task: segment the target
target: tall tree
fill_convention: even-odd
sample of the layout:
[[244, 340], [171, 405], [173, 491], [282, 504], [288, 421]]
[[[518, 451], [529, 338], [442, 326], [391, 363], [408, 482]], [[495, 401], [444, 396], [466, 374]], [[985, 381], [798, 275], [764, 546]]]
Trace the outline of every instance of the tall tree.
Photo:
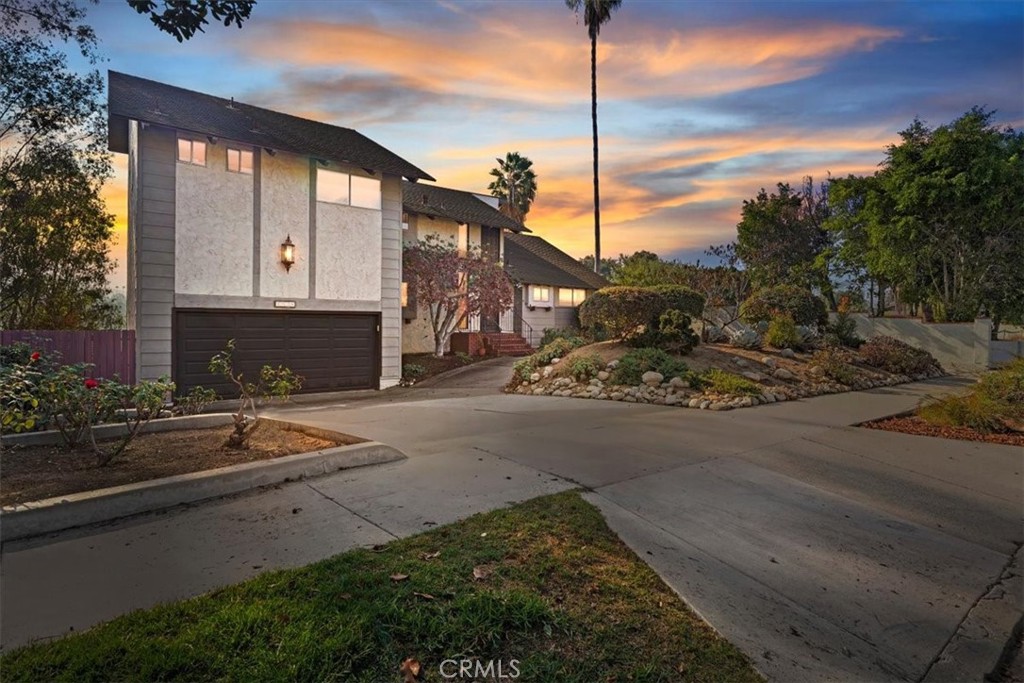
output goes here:
[[597, 99], [597, 78], [596, 63], [597, 41], [601, 26], [610, 20], [612, 12], [621, 6], [623, 0], [565, 0], [567, 7], [578, 15], [582, 9], [591, 44], [591, 85], [592, 107], [594, 198], [595, 239], [594, 269], [597, 273], [601, 260], [600, 227], [599, 159], [598, 146]]
[[970, 321], [981, 312], [991, 314], [997, 326], [999, 321], [1020, 316], [1024, 225], [1024, 134], [992, 124], [993, 112], [975, 107], [951, 123], [932, 129], [917, 119], [900, 134], [901, 142], [888, 147], [882, 169], [869, 179], [847, 178], [838, 183], [836, 192], [837, 216], [829, 223], [855, 245], [862, 244], [864, 265], [871, 275], [893, 284], [903, 302], [923, 305], [939, 321]]
[[107, 276], [114, 266], [107, 255], [114, 221], [100, 196], [101, 179], [85, 170], [72, 147], [60, 144], [34, 146], [9, 169], [8, 179], [0, 183], [0, 285], [0, 329], [100, 329], [120, 326], [120, 315], [111, 299]]
[[496, 158], [498, 166], [490, 170], [490, 175], [496, 178], [487, 186], [492, 195], [502, 200], [501, 210], [520, 223], [524, 221], [536, 196], [537, 190], [537, 177], [532, 168], [533, 162], [527, 157], [521, 155], [517, 152], [508, 152], [504, 159]]
[[828, 214], [827, 183], [816, 191], [812, 179], [806, 178], [803, 192], [794, 189], [787, 183], [778, 183], [776, 192], [768, 193], [763, 187], [755, 198], [743, 202], [741, 222], [737, 225], [736, 254], [748, 268], [755, 283], [759, 286], [771, 286], [787, 283], [818, 289], [831, 300], [829, 233], [823, 225]]

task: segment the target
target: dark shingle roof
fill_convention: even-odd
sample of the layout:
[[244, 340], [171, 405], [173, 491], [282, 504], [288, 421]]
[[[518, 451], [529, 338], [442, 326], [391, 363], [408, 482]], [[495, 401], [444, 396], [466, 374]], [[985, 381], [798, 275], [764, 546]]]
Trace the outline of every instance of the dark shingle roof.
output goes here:
[[463, 223], [475, 223], [490, 227], [504, 228], [517, 232], [526, 231], [525, 227], [496, 209], [470, 192], [430, 185], [405, 181], [402, 185], [403, 193], [403, 207], [405, 211], [454, 220]]
[[599, 289], [610, 284], [604, 277], [589, 270], [572, 257], [540, 237], [532, 235], [505, 234], [505, 264], [512, 277], [524, 283], [549, 285], [590, 289]]
[[[411, 178], [433, 180], [429, 174], [380, 145], [354, 130], [298, 117], [117, 72], [109, 71], [108, 112], [113, 119], [132, 119], [293, 153], [350, 164], [375, 171]], [[118, 133], [112, 124], [111, 148]]]

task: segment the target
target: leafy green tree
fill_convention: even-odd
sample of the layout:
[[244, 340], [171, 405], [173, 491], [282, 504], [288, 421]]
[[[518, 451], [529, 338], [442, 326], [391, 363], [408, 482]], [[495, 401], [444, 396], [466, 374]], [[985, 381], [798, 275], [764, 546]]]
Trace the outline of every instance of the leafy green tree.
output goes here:
[[681, 285], [690, 285], [692, 281], [692, 274], [693, 266], [661, 259], [658, 255], [648, 251], [639, 251], [630, 256], [620, 256], [616, 267], [613, 281], [618, 285], [638, 287], [647, 287], [672, 284]]
[[84, 169], [72, 146], [58, 144], [34, 147], [14, 164], [0, 184], [0, 249], [4, 256], [0, 264], [0, 327], [8, 329], [100, 329], [120, 326], [120, 313], [111, 298], [107, 276], [114, 266], [109, 257], [109, 246], [114, 220], [100, 196], [101, 180]]
[[599, 266], [595, 266], [594, 256], [591, 254], [580, 258], [579, 262], [588, 269], [596, 272], [609, 280], [614, 280], [614, 275], [619, 263], [619, 259], [609, 258], [601, 258]]
[[594, 267], [596, 273], [601, 261], [600, 230], [599, 163], [597, 109], [597, 82], [596, 59], [597, 41], [601, 26], [609, 21], [612, 13], [621, 6], [623, 0], [565, 0], [567, 7], [578, 15], [583, 10], [584, 23], [587, 28], [591, 43], [591, 85], [592, 107], [593, 159], [595, 234], [595, 260]]
[[196, 32], [204, 32], [203, 27], [208, 24], [211, 18], [227, 27], [233, 24], [240, 28], [243, 22], [248, 19], [257, 0], [164, 0], [159, 4], [154, 0], [127, 0], [128, 4], [140, 14], [147, 15], [155, 26], [162, 31], [174, 36], [180, 42], [192, 38]]
[[970, 321], [981, 312], [992, 315], [996, 329], [1001, 321], [1021, 318], [1022, 264], [1024, 236], [1024, 135], [1009, 128], [1000, 128], [992, 124], [993, 112], [976, 107], [949, 124], [932, 129], [918, 119], [900, 134], [902, 142], [889, 146], [883, 166], [871, 179], [846, 178], [837, 184], [833, 205], [837, 213], [828, 225], [840, 234], [850, 252], [863, 251], [857, 257], [871, 276], [890, 283], [904, 302], [923, 304], [935, 320]]
[[493, 196], [500, 198], [502, 211], [519, 222], [523, 222], [537, 194], [537, 177], [532, 168], [533, 163], [530, 159], [515, 152], [508, 152], [504, 159], [496, 159], [498, 166], [490, 170], [490, 175], [496, 178], [487, 186]]
[[829, 233], [824, 226], [828, 214], [827, 185], [823, 185], [816, 192], [811, 178], [807, 178], [802, 193], [785, 183], [777, 183], [777, 192], [769, 193], [762, 188], [755, 198], [743, 202], [741, 222], [737, 225], [736, 253], [746, 265], [756, 285], [765, 287], [792, 282], [808, 288], [817, 288], [831, 300]]

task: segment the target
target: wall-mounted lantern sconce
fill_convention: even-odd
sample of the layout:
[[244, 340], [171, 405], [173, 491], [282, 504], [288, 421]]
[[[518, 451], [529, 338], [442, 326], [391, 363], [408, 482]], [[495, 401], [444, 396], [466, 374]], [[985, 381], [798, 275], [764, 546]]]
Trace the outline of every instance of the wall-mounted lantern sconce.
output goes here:
[[290, 240], [290, 233], [281, 245], [280, 259], [282, 264], [286, 267], [286, 271], [290, 271], [290, 267], [295, 263], [295, 244]]

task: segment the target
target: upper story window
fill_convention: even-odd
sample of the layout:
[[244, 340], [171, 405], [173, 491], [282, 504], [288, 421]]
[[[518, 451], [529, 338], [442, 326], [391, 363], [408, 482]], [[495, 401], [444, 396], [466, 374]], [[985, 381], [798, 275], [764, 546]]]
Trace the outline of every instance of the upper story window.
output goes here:
[[380, 210], [381, 208], [381, 185], [379, 180], [355, 175], [351, 175], [351, 205], [359, 207]]
[[227, 147], [227, 170], [234, 173], [253, 174], [253, 151], [243, 150]]
[[559, 288], [557, 295], [557, 306], [577, 306], [583, 302], [586, 297], [586, 289], [563, 288]]
[[551, 288], [547, 286], [531, 285], [529, 295], [529, 303], [533, 305], [551, 306]]
[[465, 223], [458, 223], [457, 247], [459, 256], [465, 256], [468, 254], [469, 246], [469, 226]]
[[178, 161], [195, 165], [206, 166], [206, 142], [184, 138], [179, 138], [177, 142], [178, 144]]
[[376, 179], [317, 168], [317, 201], [380, 210], [381, 206], [381, 192], [380, 181]]
[[402, 230], [409, 230], [409, 213], [403, 211], [402, 218]]

